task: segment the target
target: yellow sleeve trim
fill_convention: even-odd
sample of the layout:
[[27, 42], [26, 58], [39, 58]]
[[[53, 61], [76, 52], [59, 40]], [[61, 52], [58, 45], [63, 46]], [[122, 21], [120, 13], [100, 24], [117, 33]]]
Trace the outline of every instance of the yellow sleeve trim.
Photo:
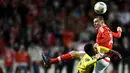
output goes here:
[[98, 46], [97, 48], [98, 52], [108, 53], [110, 49], [102, 46]]

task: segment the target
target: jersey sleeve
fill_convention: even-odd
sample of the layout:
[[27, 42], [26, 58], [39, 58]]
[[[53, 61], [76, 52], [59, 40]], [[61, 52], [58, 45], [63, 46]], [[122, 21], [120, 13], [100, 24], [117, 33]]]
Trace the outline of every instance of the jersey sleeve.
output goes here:
[[102, 46], [98, 46], [97, 48], [98, 52], [102, 52], [107, 53], [111, 50], [110, 49]]
[[117, 38], [120, 38], [121, 36], [121, 32], [119, 30], [117, 33], [113, 32], [112, 33], [113, 36]]
[[97, 62], [97, 59], [92, 60], [86, 59], [85, 58], [84, 66], [87, 67], [91, 65], [92, 65]]

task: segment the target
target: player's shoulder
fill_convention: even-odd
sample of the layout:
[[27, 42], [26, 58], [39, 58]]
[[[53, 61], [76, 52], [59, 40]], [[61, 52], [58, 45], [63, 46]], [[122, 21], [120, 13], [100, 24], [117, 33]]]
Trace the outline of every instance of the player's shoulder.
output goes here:
[[85, 54], [83, 58], [92, 58], [87, 54]]
[[103, 29], [106, 30], [110, 30], [109, 26], [106, 25], [106, 23], [104, 27], [103, 25]]
[[81, 61], [82, 59], [83, 63], [88, 61], [91, 60], [92, 56], [91, 58], [88, 54], [86, 54], [82, 57]]
[[97, 30], [100, 32], [104, 32], [104, 28], [102, 27], [101, 27]]
[[103, 33], [104, 32], [108, 30], [110, 30], [110, 28], [106, 25], [102, 27], [100, 27], [98, 31]]

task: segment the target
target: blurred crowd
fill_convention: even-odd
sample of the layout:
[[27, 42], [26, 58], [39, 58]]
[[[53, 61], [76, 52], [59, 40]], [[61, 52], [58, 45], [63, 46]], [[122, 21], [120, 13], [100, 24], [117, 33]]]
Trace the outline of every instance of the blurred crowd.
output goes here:
[[[49, 58], [56, 57], [59, 55], [64, 54], [72, 50], [83, 50], [83, 46], [88, 42], [95, 42], [97, 30], [93, 27], [93, 18], [98, 15], [94, 12], [93, 8], [94, 4], [99, 0], [0, 0], [0, 63], [1, 71], [0, 73], [21, 73], [22, 70], [25, 73], [27, 73], [27, 71], [30, 71], [30, 73], [40, 73], [39, 68], [43, 65], [41, 55], [43, 51], [48, 57]], [[112, 30], [116, 32], [116, 30], [117, 26], [121, 26], [123, 29], [122, 37], [119, 39], [114, 39], [114, 48], [112, 49], [116, 50], [122, 54], [123, 58], [122, 63], [130, 65], [129, 59], [130, 55], [130, 22], [130, 0], [101, 0], [106, 3], [108, 7], [108, 12], [103, 15], [107, 24], [111, 29]], [[67, 68], [67, 73], [72, 73], [73, 71], [74, 60], [72, 60], [72, 61], [55, 65], [55, 73], [61, 73], [64, 66], [68, 67]], [[113, 65], [116, 71], [118, 66], [116, 61]], [[45, 73], [47, 73], [50, 67], [46, 68], [43, 67]]]

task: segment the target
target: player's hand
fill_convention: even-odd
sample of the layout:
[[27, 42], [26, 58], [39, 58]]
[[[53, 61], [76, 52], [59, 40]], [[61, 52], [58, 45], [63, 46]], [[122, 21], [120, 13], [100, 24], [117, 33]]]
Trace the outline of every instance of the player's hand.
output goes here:
[[118, 31], [122, 32], [122, 28], [118, 26], [117, 28], [117, 32]]
[[107, 56], [109, 55], [105, 54], [104, 55], [99, 57], [97, 60], [98, 61], [105, 58], [105, 57], [109, 57]]

